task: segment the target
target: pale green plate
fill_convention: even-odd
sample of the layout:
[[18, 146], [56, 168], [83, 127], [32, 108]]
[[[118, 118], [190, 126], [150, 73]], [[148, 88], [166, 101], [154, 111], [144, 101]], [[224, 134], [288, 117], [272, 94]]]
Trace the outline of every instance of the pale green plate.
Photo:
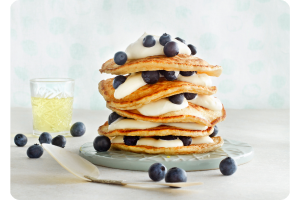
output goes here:
[[224, 145], [217, 150], [212, 152], [201, 154], [175, 155], [167, 156], [169, 155], [158, 155], [140, 154], [123, 151], [115, 150], [110, 150], [106, 152], [97, 152], [93, 147], [92, 142], [86, 143], [81, 146], [79, 151], [79, 155], [86, 159], [94, 164], [112, 168], [121, 169], [143, 171], [148, 171], [149, 167], [154, 163], [159, 162], [165, 165], [168, 169], [174, 167], [178, 167], [188, 171], [218, 169], [221, 161], [225, 158], [229, 156], [233, 158], [239, 166], [252, 160], [253, 156], [253, 148], [249, 144], [233, 140], [224, 139]]

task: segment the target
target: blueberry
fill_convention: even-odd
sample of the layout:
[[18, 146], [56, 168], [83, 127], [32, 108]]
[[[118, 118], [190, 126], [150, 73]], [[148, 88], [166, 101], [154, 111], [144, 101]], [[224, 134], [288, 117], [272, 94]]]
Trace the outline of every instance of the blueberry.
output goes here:
[[121, 51], [117, 52], [114, 56], [114, 62], [118, 65], [122, 65], [126, 63], [127, 59], [127, 54], [125, 53], [126, 52]]
[[226, 157], [228, 158], [223, 159], [220, 163], [219, 167], [222, 174], [225, 175], [231, 175], [235, 173], [237, 169], [237, 166], [235, 160], [230, 157]]
[[179, 136], [179, 138], [183, 143], [184, 146], [188, 146], [191, 145], [192, 141], [192, 138], [187, 136]]
[[159, 72], [157, 71], [143, 71], [142, 73], [142, 77], [145, 82], [149, 84], [153, 84], [157, 83], [160, 77]]
[[30, 158], [40, 158], [43, 154], [43, 149], [40, 145], [36, 144], [35, 144], [31, 146], [27, 149], [27, 156]]
[[164, 54], [168, 57], [173, 57], [179, 54], [179, 48], [177, 43], [173, 41], [169, 41], [171, 42], [166, 43], [163, 50], [164, 50]]
[[159, 70], [159, 72], [163, 77], [164, 75], [165, 70]]
[[175, 39], [185, 44], [186, 44], [185, 40], [178, 37], [175, 38]]
[[163, 74], [165, 78], [169, 81], [172, 81], [177, 79], [177, 77], [175, 71], [164, 71]]
[[86, 128], [84, 124], [81, 122], [77, 122], [73, 124], [70, 130], [71, 135], [74, 137], [79, 137], [83, 135], [84, 135], [85, 131], [86, 133]]
[[14, 142], [18, 147], [22, 147], [26, 145], [27, 143], [27, 137], [24, 135], [20, 133], [18, 134], [14, 137]]
[[143, 46], [146, 47], [153, 47], [154, 46], [156, 42], [155, 38], [151, 35], [147, 35], [143, 40]]
[[175, 104], [179, 104], [178, 105], [182, 104], [182, 103], [184, 100], [184, 94], [177, 94], [169, 97], [169, 101], [170, 101]]
[[115, 77], [113, 81], [113, 88], [116, 89], [122, 84], [126, 81], [126, 77], [122, 75], [119, 75]]
[[155, 163], [151, 165], [148, 171], [149, 177], [154, 181], [160, 181], [164, 179], [165, 177], [165, 176], [167, 169], [163, 164], [159, 163]]
[[189, 47], [191, 51], [191, 55], [195, 55], [197, 52], [197, 51], [196, 47], [190, 44], [187, 46]]
[[129, 146], [134, 146], [138, 143], [136, 142], [141, 138], [138, 136], [124, 136], [124, 138], [123, 139], [125, 144]]
[[175, 136], [169, 135], [167, 136], [159, 136], [159, 139], [164, 140], [175, 140], [179, 137]]
[[165, 46], [166, 43], [171, 41], [171, 36], [169, 34], [165, 33], [160, 37], [159, 41], [162, 46]]
[[214, 127], [214, 129], [213, 133], [208, 136], [210, 137], [215, 137], [218, 133], [218, 128], [216, 124]]
[[40, 144], [44, 143], [51, 144], [52, 138], [51, 134], [47, 133], [49, 132], [44, 132], [39, 136], [39, 140]]
[[187, 100], [191, 100], [196, 98], [197, 94], [198, 93], [184, 93], [184, 95]]
[[57, 135], [56, 137], [52, 139], [52, 145], [58, 146], [64, 148], [66, 144], [66, 138], [65, 137], [61, 135]]
[[121, 116], [115, 112], [114, 112], [110, 114], [108, 118], [108, 123], [109, 125], [115, 121], [119, 118], [121, 117], [123, 116]]
[[97, 136], [94, 140], [93, 145], [95, 150], [99, 152], [104, 152], [109, 150], [111, 146], [111, 142], [109, 138], [106, 136], [100, 135], [102, 136]]
[[194, 71], [180, 71], [180, 74], [183, 76], [191, 76], [196, 72]]
[[169, 169], [165, 177], [165, 182], [171, 183], [178, 182], [186, 182], [187, 180], [187, 175], [185, 171], [186, 170], [184, 170], [180, 168], [174, 167], [170, 169]]

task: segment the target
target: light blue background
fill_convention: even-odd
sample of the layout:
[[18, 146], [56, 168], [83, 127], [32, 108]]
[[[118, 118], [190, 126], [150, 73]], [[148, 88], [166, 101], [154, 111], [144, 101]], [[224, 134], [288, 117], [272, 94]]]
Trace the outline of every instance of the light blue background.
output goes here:
[[76, 79], [74, 108], [87, 109], [106, 109], [104, 100], [98, 91], [97, 87], [100, 80], [113, 76], [102, 74], [98, 71], [106, 60], [112, 58], [115, 52], [123, 50], [145, 32], [160, 35], [165, 32], [183, 38], [188, 42], [196, 46], [198, 50], [197, 56], [215, 65], [222, 65], [224, 74], [217, 78], [213, 78], [213, 84], [218, 87], [217, 97], [222, 101], [226, 108], [246, 109], [277, 108], [289, 108], [289, 34], [290, 27], [289, 6], [284, 1], [278, 0], [167, 0], [78, 0], [18, 0], [11, 6], [11, 107], [31, 107], [30, 98], [29, 79], [34, 78], [59, 77], [70, 77]]

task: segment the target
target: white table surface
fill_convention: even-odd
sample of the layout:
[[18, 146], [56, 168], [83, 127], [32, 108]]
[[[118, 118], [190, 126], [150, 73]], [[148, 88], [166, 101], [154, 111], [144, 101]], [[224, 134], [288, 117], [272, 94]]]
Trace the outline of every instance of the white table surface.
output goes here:
[[[289, 191], [289, 110], [227, 110], [227, 117], [225, 121], [219, 124], [219, 135], [225, 138], [246, 142], [253, 146], [255, 152], [254, 159], [249, 163], [239, 166], [237, 172], [231, 176], [223, 176], [219, 170], [200, 171], [187, 173], [188, 181], [202, 181], [205, 185], [178, 189], [164, 188], [153, 188], [147, 189], [140, 187], [126, 186], [126, 187], [85, 182], [79, 179], [64, 169], [45, 151], [42, 157], [38, 159], [29, 159], [26, 154], [27, 148], [31, 145], [38, 142], [38, 138], [31, 136], [32, 126], [31, 109], [19, 108], [11, 108], [11, 193], [14, 198], [21, 200], [25, 199], [32, 200], [38, 199], [67, 200], [120, 199], [124, 200], [131, 199], [190, 199], [224, 199], [274, 200], [287, 198]], [[77, 138], [67, 137], [66, 149], [73, 152], [78, 153], [79, 147], [86, 142], [92, 142], [97, 135], [97, 128], [106, 121], [110, 111], [97, 111], [75, 110], [73, 116], [73, 122], [82, 121], [88, 129], [84, 136]], [[98, 166], [102, 179], [112, 179], [136, 181], [150, 181], [147, 172], [130, 171], [114, 169]], [[29, 139], [26, 147], [17, 147], [12, 140], [16, 133], [24, 133]]]

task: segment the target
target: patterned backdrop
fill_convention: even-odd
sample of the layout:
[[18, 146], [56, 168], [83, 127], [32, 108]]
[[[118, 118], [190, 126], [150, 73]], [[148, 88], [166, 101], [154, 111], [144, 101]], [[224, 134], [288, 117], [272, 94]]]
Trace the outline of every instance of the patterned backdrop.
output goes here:
[[123, 50], [145, 32], [160, 35], [165, 32], [183, 38], [188, 42], [196, 46], [198, 50], [197, 56], [215, 65], [222, 65], [224, 74], [217, 78], [213, 78], [213, 84], [218, 87], [217, 97], [221, 99], [226, 108], [246, 109], [277, 108], [289, 108], [289, 49], [290, 17], [288, 4], [281, 0], [147, 0], [19, 0], [14, 3], [11, 8], [11, 107], [30, 107], [30, 95], [29, 82], [30, 78], [63, 77], [75, 78], [76, 82], [74, 107], [82, 109], [106, 109], [104, 100], [97, 90], [98, 81], [113, 76], [105, 74], [100, 74], [99, 69], [104, 62], [113, 57], [115, 52]]

